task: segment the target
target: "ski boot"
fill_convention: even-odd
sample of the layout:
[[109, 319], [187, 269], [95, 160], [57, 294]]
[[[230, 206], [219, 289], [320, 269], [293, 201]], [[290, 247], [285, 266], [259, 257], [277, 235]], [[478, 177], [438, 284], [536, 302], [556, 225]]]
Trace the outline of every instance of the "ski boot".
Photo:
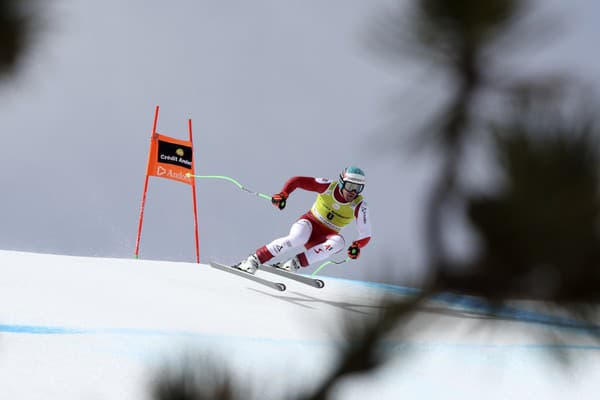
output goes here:
[[291, 272], [297, 272], [301, 266], [299, 261], [297, 257], [294, 257], [290, 259], [277, 266], [281, 269]]
[[255, 273], [258, 268], [260, 264], [260, 263], [256, 255], [257, 254], [251, 254], [248, 258], [244, 260], [239, 264], [235, 267], [237, 268], [248, 273], [253, 274]]

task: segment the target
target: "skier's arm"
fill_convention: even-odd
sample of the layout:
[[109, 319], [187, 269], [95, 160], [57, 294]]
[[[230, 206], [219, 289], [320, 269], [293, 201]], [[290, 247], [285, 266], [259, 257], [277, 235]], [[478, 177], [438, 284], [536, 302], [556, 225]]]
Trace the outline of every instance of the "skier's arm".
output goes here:
[[285, 184], [282, 189], [281, 193], [285, 193], [287, 197], [295, 190], [299, 188], [305, 190], [319, 193], [323, 193], [329, 186], [331, 182], [330, 180], [323, 178], [306, 177], [302, 176], [297, 176], [289, 179]]
[[324, 178], [303, 177], [297, 176], [289, 179], [285, 184], [280, 193], [274, 194], [271, 198], [272, 204], [282, 210], [285, 208], [287, 199], [292, 192], [298, 188], [300, 188], [308, 191], [312, 191], [320, 193], [324, 192], [328, 188], [331, 181]]
[[355, 210], [355, 215], [358, 233], [357, 238], [348, 249], [348, 256], [353, 259], [358, 258], [361, 248], [365, 247], [371, 238], [371, 226], [368, 209], [367, 203], [363, 200]]

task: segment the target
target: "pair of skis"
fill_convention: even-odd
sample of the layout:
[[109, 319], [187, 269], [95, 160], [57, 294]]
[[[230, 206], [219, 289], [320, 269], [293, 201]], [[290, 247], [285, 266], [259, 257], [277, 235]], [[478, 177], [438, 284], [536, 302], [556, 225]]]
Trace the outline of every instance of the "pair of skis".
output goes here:
[[[285, 291], [287, 286], [283, 283], [274, 281], [257, 276], [241, 270], [233, 266], [212, 262], [210, 262], [211, 267], [251, 280], [255, 282], [279, 291]], [[324, 288], [324, 283], [322, 280], [308, 277], [284, 270], [275, 266], [267, 264], [262, 264], [259, 268], [260, 271], [264, 271], [273, 274], [304, 284], [317, 288]]]

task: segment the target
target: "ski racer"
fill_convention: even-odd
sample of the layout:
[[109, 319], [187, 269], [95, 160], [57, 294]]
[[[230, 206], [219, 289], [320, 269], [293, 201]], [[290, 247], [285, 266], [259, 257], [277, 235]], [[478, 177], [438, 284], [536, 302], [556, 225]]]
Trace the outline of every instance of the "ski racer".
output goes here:
[[289, 256], [290, 252], [302, 246], [304, 250], [278, 265], [282, 269], [295, 272], [301, 267], [306, 267], [312, 264], [319, 263], [339, 252], [345, 247], [345, 240], [339, 231], [356, 219], [358, 236], [347, 249], [348, 258], [355, 259], [359, 257], [361, 249], [371, 240], [371, 226], [367, 204], [361, 194], [365, 187], [366, 179], [364, 172], [359, 167], [349, 166], [342, 171], [337, 182], [324, 178], [303, 177], [299, 176], [290, 178], [279, 193], [272, 196], [272, 204], [283, 211], [289, 196], [297, 188], [318, 193], [312, 208], [298, 219], [291, 227], [288, 235], [274, 240], [270, 243], [257, 249], [256, 252], [235, 267], [253, 275], [259, 267], [275, 257]]

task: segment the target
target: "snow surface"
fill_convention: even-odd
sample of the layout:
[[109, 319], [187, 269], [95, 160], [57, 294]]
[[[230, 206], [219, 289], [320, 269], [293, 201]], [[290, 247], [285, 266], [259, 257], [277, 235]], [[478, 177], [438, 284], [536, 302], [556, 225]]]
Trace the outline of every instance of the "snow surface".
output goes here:
[[[282, 390], [297, 392], [315, 386], [335, 361], [336, 350], [343, 342], [338, 322], [343, 318], [375, 314], [382, 296], [409, 296], [413, 289], [325, 277], [326, 288], [317, 289], [280, 278], [288, 286], [287, 292], [279, 292], [205, 265], [121, 259], [92, 258], [0, 251], [0, 392], [3, 399], [149, 399], [152, 380], [166, 363], [176, 365], [183, 356], [207, 354], [222, 363], [242, 381], [250, 382], [260, 398], [282, 398]], [[600, 346], [589, 337], [587, 328], [577, 322], [543, 312], [539, 304], [518, 303], [481, 328], [480, 304], [475, 299], [441, 296], [412, 318], [408, 337], [395, 334], [385, 342], [385, 351], [397, 355], [386, 366], [372, 375], [345, 380], [336, 390], [336, 399], [395, 399], [402, 398], [488, 399], [596, 399], [600, 380]], [[540, 341], [540, 333], [562, 339], [561, 348], [571, 350], [578, 363], [565, 370], [551, 359], [547, 351], [552, 342]]]

